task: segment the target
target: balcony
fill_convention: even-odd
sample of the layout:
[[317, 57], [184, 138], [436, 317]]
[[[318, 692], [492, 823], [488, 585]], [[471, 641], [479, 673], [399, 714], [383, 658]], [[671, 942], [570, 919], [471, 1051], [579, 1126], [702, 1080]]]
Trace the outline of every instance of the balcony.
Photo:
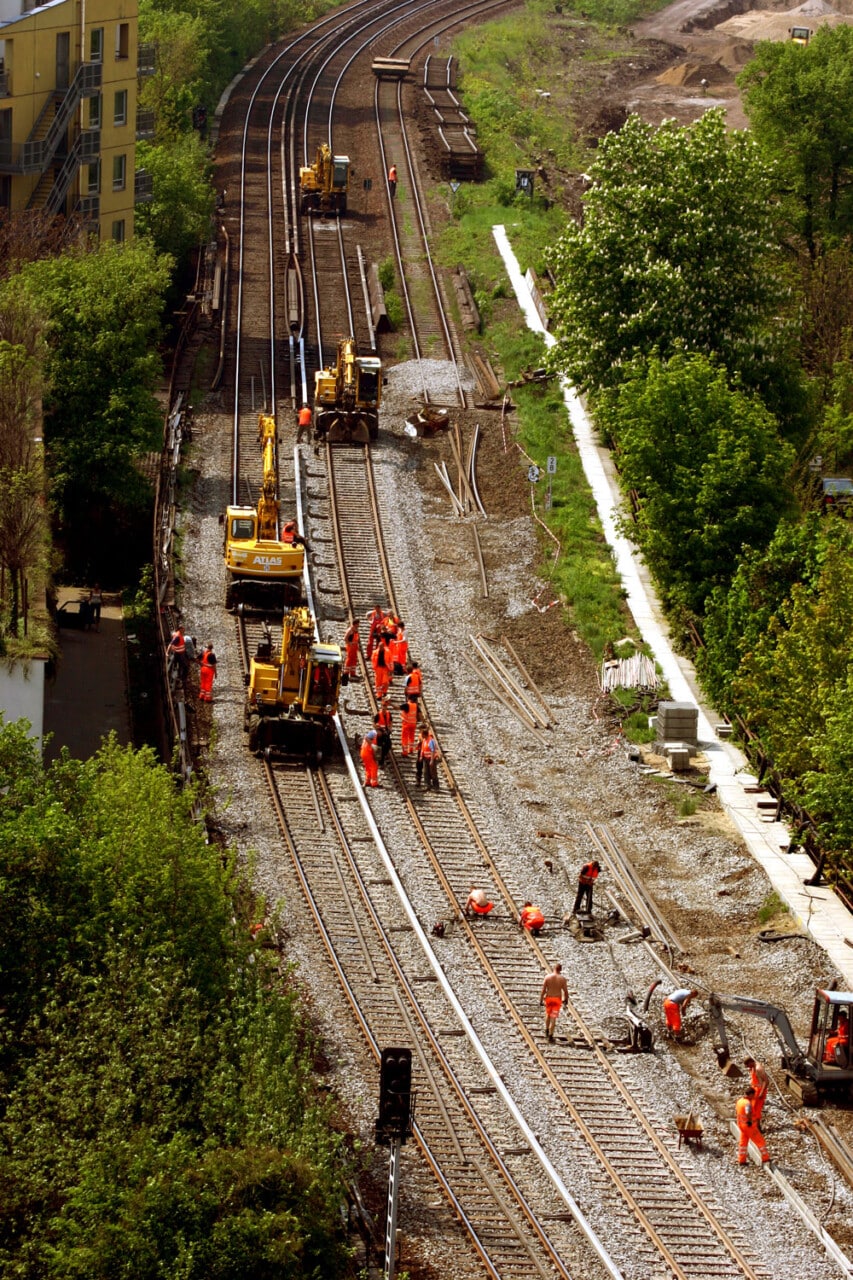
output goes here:
[[5, 71], [0, 70], [0, 98], [3, 98], [11, 96], [10, 78], [10, 73]]
[[152, 175], [143, 170], [137, 170], [134, 177], [134, 199], [135, 203], [149, 203], [153, 198], [153, 180]]
[[155, 130], [155, 113], [152, 111], [137, 111], [136, 122], [136, 141], [153, 138]]
[[144, 78], [154, 74], [156, 70], [156, 52], [154, 44], [148, 45], [141, 45], [138, 47], [137, 60], [137, 77]]

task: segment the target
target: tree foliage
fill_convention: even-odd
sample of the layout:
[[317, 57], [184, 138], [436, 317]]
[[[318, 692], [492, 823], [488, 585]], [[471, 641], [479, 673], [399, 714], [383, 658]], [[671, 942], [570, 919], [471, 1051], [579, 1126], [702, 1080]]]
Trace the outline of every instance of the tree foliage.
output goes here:
[[160, 360], [156, 349], [163, 295], [168, 279], [169, 262], [144, 241], [118, 246], [108, 243], [94, 253], [69, 253], [29, 264], [0, 292], [0, 313], [15, 294], [25, 295], [47, 318], [47, 346], [46, 377], [50, 388], [45, 399], [45, 436], [53, 502], [61, 523], [85, 526], [89, 538], [108, 533], [116, 508], [128, 509], [146, 500], [147, 488], [135, 465], [142, 452], [159, 447], [161, 433], [160, 413], [153, 393], [160, 374]]
[[233, 864], [207, 845], [185, 796], [149, 753], [134, 753], [110, 741], [88, 762], [64, 756], [47, 770], [22, 725], [0, 726], [0, 901], [4, 922], [0, 943], [0, 1273], [30, 1280], [47, 1276], [240, 1280], [342, 1276], [348, 1273], [339, 1228], [342, 1152], [316, 1097], [300, 1007], [235, 918]]
[[153, 200], [138, 207], [135, 217], [137, 234], [149, 236], [159, 252], [169, 255], [177, 261], [182, 261], [191, 250], [205, 241], [209, 234], [214, 198], [209, 176], [209, 164], [204, 146], [196, 134], [185, 134], [172, 141], [153, 146], [140, 143], [137, 148], [138, 163], [153, 177]]
[[584, 390], [617, 384], [631, 360], [656, 353], [666, 361], [678, 347], [715, 357], [733, 373], [740, 372], [751, 381], [760, 381], [778, 358], [783, 335], [778, 317], [784, 308], [785, 288], [774, 260], [776, 241], [773, 201], [773, 170], [746, 132], [727, 133], [723, 111], [711, 110], [687, 128], [669, 120], [656, 129], [633, 114], [619, 132], [605, 135], [591, 170], [591, 185], [584, 198], [584, 225], [571, 224], [554, 249], [551, 263], [558, 281], [551, 304], [558, 342], [554, 356], [559, 369]]
[[621, 483], [639, 499], [636, 523], [629, 526], [668, 603], [701, 617], [707, 597], [715, 587], [728, 586], [746, 546], [763, 548], [769, 542], [786, 501], [786, 481], [794, 452], [780, 441], [775, 421], [757, 397], [729, 387], [724, 371], [714, 367], [704, 356], [676, 354], [666, 364], [655, 358], [637, 366], [620, 386], [603, 398], [598, 419], [616, 444]]
[[784, 192], [791, 225], [814, 259], [825, 245], [832, 245], [853, 233], [853, 29], [844, 25], [832, 28], [822, 24], [805, 47], [789, 42], [760, 42], [756, 47], [754, 57], [737, 78], [756, 142], [778, 170], [779, 190]]

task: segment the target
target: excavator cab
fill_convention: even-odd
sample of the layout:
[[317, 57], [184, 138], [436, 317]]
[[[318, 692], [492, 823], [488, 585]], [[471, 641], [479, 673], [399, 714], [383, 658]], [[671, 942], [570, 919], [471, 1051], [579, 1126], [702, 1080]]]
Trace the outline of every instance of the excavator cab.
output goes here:
[[853, 992], [841, 992], [818, 989], [815, 996], [808, 1051], [809, 1058], [819, 1066], [827, 1084], [842, 1083], [846, 1080], [853, 1082], [853, 1059], [851, 1055], [850, 1025], [853, 1012]]

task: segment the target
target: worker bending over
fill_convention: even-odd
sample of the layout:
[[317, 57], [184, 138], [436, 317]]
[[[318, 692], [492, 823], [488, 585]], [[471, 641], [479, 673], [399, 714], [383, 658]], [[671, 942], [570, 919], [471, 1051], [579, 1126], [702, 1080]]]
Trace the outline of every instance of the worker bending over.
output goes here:
[[472, 886], [467, 899], [464, 909], [464, 914], [470, 917], [471, 915], [484, 916], [490, 913], [493, 909], [494, 903], [488, 900], [487, 894], [481, 889], [476, 888]]
[[544, 926], [545, 921], [544, 916], [540, 908], [527, 900], [523, 905], [518, 922], [520, 927], [527, 930], [533, 937], [538, 937], [541, 930]]
[[584, 864], [579, 873], [576, 897], [573, 909], [573, 915], [585, 911], [591, 915], [593, 907], [593, 885], [600, 872], [600, 866], [597, 861], [591, 860]]
[[674, 991], [664, 999], [663, 1008], [667, 1027], [674, 1037], [680, 1036], [682, 1029], [682, 1015], [688, 1004], [697, 997], [698, 993], [695, 989], [691, 990], [682, 988]]

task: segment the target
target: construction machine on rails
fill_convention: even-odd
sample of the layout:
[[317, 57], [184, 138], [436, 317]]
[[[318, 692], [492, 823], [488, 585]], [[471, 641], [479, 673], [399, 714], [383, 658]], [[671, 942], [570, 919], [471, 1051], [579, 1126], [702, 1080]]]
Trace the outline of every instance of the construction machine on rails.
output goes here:
[[228, 506], [225, 515], [226, 608], [243, 607], [267, 612], [276, 612], [301, 601], [305, 550], [294, 520], [282, 522], [278, 493], [277, 430], [275, 417], [260, 413], [258, 436], [263, 458], [263, 479], [257, 507]]
[[328, 145], [324, 142], [318, 147], [314, 165], [300, 167], [299, 174], [301, 213], [335, 214], [342, 215], [346, 212], [350, 169], [349, 157], [344, 155], [333, 156]]
[[853, 1060], [851, 1056], [850, 1023], [853, 1012], [853, 993], [818, 988], [815, 993], [808, 1047], [805, 1051], [799, 1046], [786, 1011], [754, 997], [710, 993], [708, 1000], [711, 1023], [717, 1043], [715, 1047], [720, 1066], [726, 1072], [731, 1063], [724, 1012], [747, 1014], [769, 1022], [782, 1049], [782, 1065], [788, 1087], [804, 1105], [813, 1106], [832, 1096], [853, 1098]]
[[370, 443], [378, 438], [378, 423], [382, 386], [382, 366], [379, 357], [358, 355], [354, 337], [345, 337], [338, 342], [335, 365], [318, 370], [315, 375], [314, 416], [314, 433], [316, 439], [324, 439], [329, 443]]
[[317, 640], [315, 619], [304, 605], [284, 614], [280, 649], [275, 650], [269, 625], [265, 625], [263, 638], [250, 664], [244, 722], [249, 748], [253, 753], [270, 758], [277, 754], [302, 756], [314, 767], [333, 752], [337, 738], [335, 720], [341, 688], [342, 652], [338, 645], [321, 643]]

